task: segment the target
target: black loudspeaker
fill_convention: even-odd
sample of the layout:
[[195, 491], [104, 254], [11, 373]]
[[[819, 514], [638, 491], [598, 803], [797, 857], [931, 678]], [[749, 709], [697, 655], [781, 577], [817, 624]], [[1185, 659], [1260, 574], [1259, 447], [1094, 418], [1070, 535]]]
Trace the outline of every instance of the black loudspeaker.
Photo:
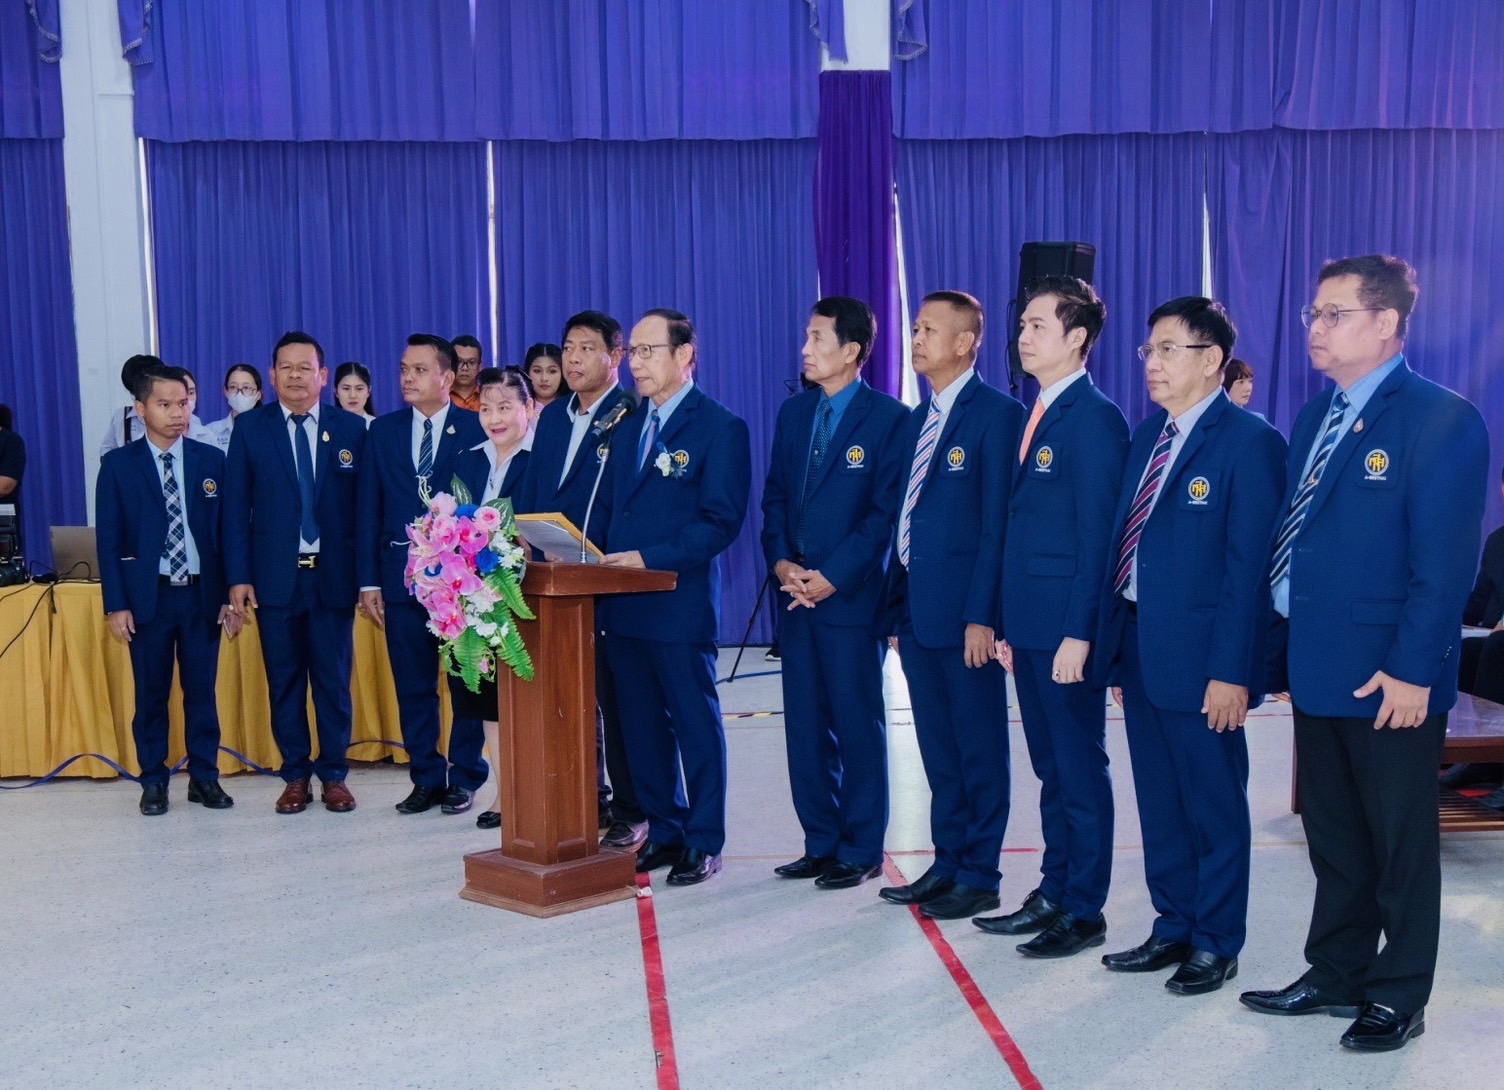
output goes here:
[[1093, 245], [1081, 242], [1028, 242], [1021, 247], [1019, 255], [1019, 271], [1015, 295], [1010, 304], [1008, 318], [1008, 355], [1011, 387], [1016, 394], [1024, 376], [1017, 346], [1019, 318], [1026, 306], [1025, 291], [1035, 278], [1046, 275], [1067, 275], [1077, 277], [1089, 284], [1093, 282], [1096, 250]]

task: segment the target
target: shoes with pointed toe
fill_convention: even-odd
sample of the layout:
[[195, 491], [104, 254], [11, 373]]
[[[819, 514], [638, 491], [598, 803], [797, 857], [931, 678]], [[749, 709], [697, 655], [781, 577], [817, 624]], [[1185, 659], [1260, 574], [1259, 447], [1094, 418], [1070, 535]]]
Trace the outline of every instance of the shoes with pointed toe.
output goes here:
[[601, 847], [622, 850], [636, 850], [648, 837], [648, 826], [646, 821], [633, 822], [617, 819], [612, 822], [600, 840]]
[[1378, 1003], [1366, 1002], [1358, 1018], [1340, 1038], [1341, 1045], [1351, 1050], [1369, 1052], [1391, 1051], [1403, 1047], [1410, 1039], [1424, 1034], [1424, 1007], [1408, 1015]]
[[1045, 898], [1040, 889], [1034, 889], [1024, 901], [1020, 909], [1012, 913], [993, 917], [982, 917], [974, 919], [975, 925], [988, 933], [1006, 935], [1031, 934], [1047, 928], [1059, 910], [1059, 906]]
[[904, 905], [923, 904], [949, 893], [955, 886], [954, 879], [937, 875], [932, 866], [918, 879], [911, 884], [885, 887], [879, 891], [879, 896], [887, 902]]
[[1099, 914], [1093, 919], [1080, 919], [1063, 910], [1058, 912], [1046, 929], [1030, 940], [1015, 947], [1019, 952], [1032, 958], [1061, 958], [1071, 956], [1085, 949], [1105, 944], [1106, 925], [1105, 916]]
[[779, 877], [791, 879], [818, 879], [836, 860], [832, 857], [804, 855], [792, 862], [775, 867], [773, 872]]
[[997, 892], [956, 884], [945, 895], [923, 902], [919, 909], [920, 915], [933, 920], [946, 920], [970, 918], [984, 912], [997, 909], [1000, 904]]
[[1220, 989], [1224, 982], [1235, 977], [1238, 970], [1237, 959], [1218, 956], [1208, 951], [1193, 950], [1180, 967], [1165, 984], [1165, 988], [1176, 994], [1187, 996], [1206, 994]]
[[665, 866], [674, 866], [680, 861], [685, 849], [681, 844], [665, 845], [648, 840], [643, 843], [638, 854], [635, 869], [637, 873], [647, 873]]
[[682, 886], [698, 884], [720, 872], [722, 865], [721, 856], [686, 847], [677, 863], [673, 865], [667, 877], [668, 885]]
[[1360, 1013], [1361, 1004], [1345, 1002], [1339, 997], [1323, 992], [1302, 978], [1281, 990], [1248, 991], [1240, 994], [1240, 1001], [1250, 1009], [1263, 1013], [1281, 1016], [1295, 1016], [1308, 1014], [1325, 1013], [1333, 1017], [1357, 1018]]
[[822, 889], [846, 889], [858, 886], [881, 873], [881, 865], [866, 866], [836, 861], [831, 863], [815, 880], [814, 885]]
[[1133, 973], [1155, 972], [1171, 965], [1179, 965], [1190, 955], [1191, 949], [1187, 943], [1171, 941], [1152, 934], [1145, 942], [1129, 950], [1102, 956], [1102, 962], [1109, 971]]
[[444, 784], [432, 787], [415, 786], [407, 797], [395, 805], [397, 812], [407, 815], [425, 812], [443, 801], [447, 790]]

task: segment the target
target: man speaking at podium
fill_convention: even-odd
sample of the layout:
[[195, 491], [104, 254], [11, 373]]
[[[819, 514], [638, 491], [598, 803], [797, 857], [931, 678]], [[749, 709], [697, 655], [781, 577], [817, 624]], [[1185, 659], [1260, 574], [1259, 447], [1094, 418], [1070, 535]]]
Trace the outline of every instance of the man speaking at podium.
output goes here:
[[725, 834], [726, 749], [714, 671], [719, 623], [720, 554], [732, 545], [744, 521], [750, 488], [749, 434], [746, 423], [703, 393], [693, 380], [696, 357], [696, 331], [688, 318], [675, 310], [650, 310], [633, 328], [628, 351], [636, 387], [645, 400], [618, 428], [612, 442], [607, 565], [675, 571], [678, 583], [673, 591], [607, 597], [598, 604], [598, 617], [616, 689], [633, 782], [648, 820], [648, 836], [636, 864], [640, 874], [668, 865], [670, 885], [692, 885], [719, 873]]

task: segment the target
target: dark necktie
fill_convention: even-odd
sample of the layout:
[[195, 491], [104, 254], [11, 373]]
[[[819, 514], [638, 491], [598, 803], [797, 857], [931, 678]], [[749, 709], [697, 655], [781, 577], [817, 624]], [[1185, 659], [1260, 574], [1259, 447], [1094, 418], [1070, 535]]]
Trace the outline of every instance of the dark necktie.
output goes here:
[[419, 478], [428, 478], [432, 473], [434, 457], [433, 434], [433, 424], [431, 419], [424, 419], [423, 430], [420, 445], [417, 469]]
[[826, 401], [820, 405], [818, 420], [809, 456], [806, 476], [804, 484], [794, 543], [796, 553], [801, 562], [805, 551], [805, 534], [808, 510], [818, 473], [828, 452], [831, 436], [831, 421], [833, 413], [830, 404]]
[[315, 514], [314, 468], [310, 441], [306, 426], [311, 418], [311, 414], [292, 414], [291, 418], [295, 426], [294, 447], [301, 504], [300, 534], [303, 541], [311, 545], [318, 541], [319, 530]]
[[1169, 420], [1151, 454], [1151, 458], [1142, 483], [1130, 509], [1125, 525], [1114, 583], [1114, 593], [1121, 595], [1127, 588], [1143, 527], [1151, 510], [1165, 471], [1174, 438], [1178, 430], [1173, 420]]
[[163, 452], [160, 457], [164, 470], [164, 480], [163, 489], [168, 522], [168, 527], [163, 554], [168, 563], [169, 577], [176, 581], [184, 580], [190, 575], [186, 545], [186, 531], [181, 493], [173, 470], [174, 458], [171, 452]]
[[640, 472], [645, 472], [656, 444], [658, 435], [660, 419], [656, 407], [650, 413], [648, 429], [644, 432], [639, 453], [639, 464]]

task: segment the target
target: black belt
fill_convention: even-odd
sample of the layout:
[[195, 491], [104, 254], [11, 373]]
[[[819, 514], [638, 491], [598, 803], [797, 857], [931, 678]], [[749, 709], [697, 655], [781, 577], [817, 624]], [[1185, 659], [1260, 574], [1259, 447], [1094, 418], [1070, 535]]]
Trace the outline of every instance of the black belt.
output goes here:
[[317, 568], [319, 559], [319, 554], [299, 554], [297, 562], [297, 567], [301, 569], [313, 569]]
[[201, 577], [198, 575], [189, 575], [181, 579], [175, 580], [171, 577], [166, 575], [159, 575], [159, 583], [164, 586], [171, 586], [178, 587], [193, 586], [199, 584]]

